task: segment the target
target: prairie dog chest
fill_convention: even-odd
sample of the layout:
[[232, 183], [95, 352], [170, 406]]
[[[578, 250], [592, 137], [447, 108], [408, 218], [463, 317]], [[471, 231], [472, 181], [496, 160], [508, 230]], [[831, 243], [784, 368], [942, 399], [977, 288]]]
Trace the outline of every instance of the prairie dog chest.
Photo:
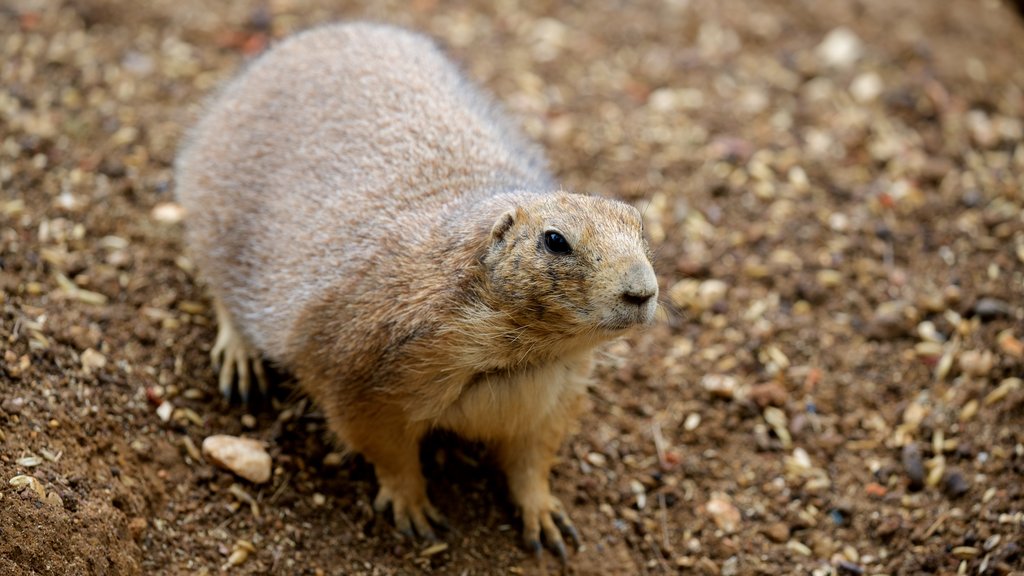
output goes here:
[[438, 421], [438, 425], [470, 439], [482, 440], [513, 436], [536, 429], [544, 420], [553, 417], [571, 417], [580, 398], [585, 392], [592, 366], [592, 353], [588, 352], [556, 360], [546, 364], [521, 371], [489, 373], [479, 376], [445, 412]]

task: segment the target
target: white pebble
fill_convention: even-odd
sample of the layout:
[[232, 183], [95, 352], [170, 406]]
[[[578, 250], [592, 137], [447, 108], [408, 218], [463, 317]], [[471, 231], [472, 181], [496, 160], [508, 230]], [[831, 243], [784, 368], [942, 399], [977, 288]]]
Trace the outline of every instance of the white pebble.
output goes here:
[[267, 482], [271, 476], [271, 458], [263, 446], [262, 442], [256, 440], [226, 435], [215, 435], [206, 438], [202, 445], [202, 451], [208, 460], [218, 466], [233, 472], [239, 476], [257, 484]]
[[837, 27], [828, 33], [821, 43], [816, 48], [816, 54], [826, 66], [838, 68], [847, 68], [860, 59], [863, 53], [863, 43], [856, 34], [846, 27]]

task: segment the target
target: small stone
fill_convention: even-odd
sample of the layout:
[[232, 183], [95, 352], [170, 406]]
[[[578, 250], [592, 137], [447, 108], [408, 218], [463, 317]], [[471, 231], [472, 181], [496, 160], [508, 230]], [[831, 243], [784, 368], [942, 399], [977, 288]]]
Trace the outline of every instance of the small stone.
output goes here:
[[867, 326], [867, 335], [872, 338], [879, 339], [891, 339], [906, 335], [916, 323], [916, 310], [905, 300], [896, 300], [883, 303], [879, 305]]
[[891, 536], [902, 529], [902, 519], [897, 515], [891, 515], [883, 519], [874, 532], [881, 538], [887, 538]]
[[701, 421], [701, 415], [695, 412], [688, 415], [684, 421], [683, 426], [684, 430], [688, 431], [692, 431], [696, 429], [700, 425]]
[[83, 370], [86, 374], [90, 374], [101, 369], [106, 366], [107, 360], [103, 354], [91, 348], [88, 348], [81, 353], [80, 360]]
[[41, 481], [30, 475], [18, 475], [13, 477], [9, 481], [10, 485], [16, 488], [29, 488], [42, 500], [44, 500], [46, 495], [45, 489]]
[[747, 397], [756, 403], [759, 407], [774, 406], [780, 407], [785, 405], [788, 399], [788, 390], [777, 381], [769, 381], [769, 382], [752, 385], [747, 393]]
[[323, 507], [326, 503], [326, 498], [324, 494], [320, 493], [314, 493], [312, 498], [312, 502], [314, 507]]
[[843, 574], [851, 574], [859, 576], [859, 575], [864, 574], [864, 569], [858, 564], [846, 560], [842, 560], [837, 563], [838, 571]]
[[843, 281], [843, 275], [840, 271], [831, 269], [824, 269], [816, 272], [816, 280], [823, 288], [830, 289], [835, 288], [841, 285]]
[[735, 397], [736, 391], [738, 385], [736, 379], [731, 376], [719, 374], [707, 374], [701, 380], [701, 386], [713, 396], [718, 398], [731, 399]]
[[732, 534], [738, 529], [741, 519], [741, 513], [732, 502], [725, 497], [721, 496], [711, 497], [705, 506], [705, 509], [719, 529], [728, 534]]
[[970, 487], [968, 482], [961, 472], [955, 470], [951, 470], [944, 475], [943, 482], [943, 490], [950, 498], [958, 498], [966, 493]]
[[23, 397], [16, 397], [12, 398], [8, 398], [0, 402], [0, 408], [6, 413], [12, 415], [20, 414], [25, 405], [25, 401]]
[[344, 455], [339, 452], [331, 452], [324, 457], [323, 462], [323, 467], [339, 467], [343, 463]]
[[715, 279], [709, 279], [700, 283], [697, 291], [697, 295], [703, 309], [709, 309], [724, 301], [728, 291], [728, 285], [723, 281]]
[[202, 444], [202, 452], [213, 464], [233, 472], [241, 477], [258, 484], [267, 482], [271, 476], [271, 458], [263, 446], [262, 442], [256, 440], [226, 435], [216, 435], [205, 438]]
[[865, 486], [865, 491], [868, 495], [872, 497], [879, 498], [884, 497], [887, 493], [887, 489], [883, 485], [873, 482]]
[[165, 422], [169, 422], [174, 410], [174, 407], [172, 403], [168, 401], [164, 401], [157, 407], [156, 412], [161, 421]]
[[1012, 307], [1006, 302], [997, 298], [985, 297], [978, 300], [972, 308], [972, 312], [984, 322], [990, 321], [1002, 317], [1007, 317], [1012, 315]]
[[146, 518], [140, 516], [132, 519], [128, 525], [129, 532], [134, 540], [137, 542], [141, 540], [148, 526]]
[[912, 491], [917, 491], [923, 488], [925, 480], [925, 471], [921, 453], [915, 442], [907, 443], [903, 448], [901, 457], [904, 468], [910, 481], [908, 488]]
[[248, 429], [251, 429], [255, 428], [257, 422], [255, 417], [251, 414], [243, 414], [240, 419], [242, 426]]
[[961, 353], [959, 360], [959, 364], [962, 371], [969, 376], [983, 377], [990, 374], [995, 363], [995, 356], [991, 351], [987, 350], [982, 351], [976, 350], [968, 350]]
[[185, 209], [177, 203], [169, 202], [165, 202], [156, 205], [151, 212], [151, 217], [158, 222], [166, 224], [174, 224], [179, 222], [185, 217]]
[[842, 68], [848, 68], [862, 57], [863, 49], [863, 44], [857, 35], [848, 28], [842, 26], [831, 30], [814, 51], [822, 63], [829, 67]]
[[850, 93], [857, 102], [862, 103], [868, 103], [877, 99], [883, 90], [883, 85], [882, 80], [878, 74], [874, 72], [866, 72], [856, 76], [850, 86]]
[[768, 526], [765, 531], [765, 536], [774, 543], [781, 543], [786, 542], [790, 536], [790, 529], [784, 522], [775, 522]]
[[997, 342], [1001, 350], [1005, 353], [1013, 357], [1020, 359], [1024, 359], [1024, 342], [1017, 338], [1010, 329], [1000, 332], [997, 336]]

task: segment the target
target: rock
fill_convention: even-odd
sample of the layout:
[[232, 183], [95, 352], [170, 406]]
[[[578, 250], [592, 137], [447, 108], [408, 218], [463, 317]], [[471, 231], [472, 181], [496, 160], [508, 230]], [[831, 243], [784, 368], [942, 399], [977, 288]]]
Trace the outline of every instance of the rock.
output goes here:
[[728, 291], [728, 285], [723, 281], [714, 279], [702, 281], [698, 288], [698, 297], [703, 309], [710, 309], [715, 306], [724, 301]]
[[756, 403], [759, 407], [763, 408], [767, 406], [784, 406], [788, 398], [788, 392], [785, 387], [776, 381], [771, 381], [763, 383], [757, 384], [750, 387], [747, 393], [747, 397]]
[[1012, 307], [1006, 302], [997, 298], [987, 297], [982, 297], [973, 306], [971, 311], [984, 322], [990, 321], [1002, 317], [1007, 317], [1012, 315]]
[[850, 92], [854, 99], [863, 104], [873, 101], [883, 92], [883, 83], [879, 75], [874, 72], [866, 72], [857, 76], [852, 82], [850, 86]]
[[970, 488], [969, 484], [963, 474], [956, 470], [952, 470], [947, 473], [943, 479], [943, 490], [950, 498], [957, 498], [965, 494]]
[[741, 518], [741, 512], [726, 497], [720, 496], [715, 496], [710, 499], [705, 506], [705, 509], [719, 529], [728, 534], [732, 534], [738, 529]]
[[837, 68], [848, 68], [863, 56], [863, 44], [857, 35], [848, 28], [840, 26], [830, 31], [815, 49], [815, 53], [825, 66]]
[[903, 447], [901, 457], [903, 465], [910, 481], [908, 488], [912, 491], [917, 491], [923, 488], [925, 479], [925, 470], [921, 454], [919, 449], [915, 443], [908, 443]]
[[775, 522], [767, 527], [764, 533], [767, 538], [773, 542], [778, 543], [783, 543], [789, 540], [790, 534], [789, 526], [782, 522]]
[[81, 353], [80, 360], [83, 371], [87, 374], [92, 374], [92, 373], [100, 370], [106, 366], [107, 360], [103, 354], [91, 348], [88, 348]]
[[185, 209], [178, 204], [171, 202], [165, 202], [156, 205], [151, 212], [151, 217], [156, 221], [165, 224], [175, 224], [183, 220], [185, 213]]
[[267, 482], [271, 476], [271, 459], [264, 447], [262, 442], [256, 440], [226, 435], [216, 435], [205, 438], [202, 444], [202, 452], [210, 462], [234, 473], [241, 477], [258, 484]]
[[701, 386], [713, 396], [718, 398], [731, 399], [735, 397], [736, 392], [738, 385], [736, 379], [732, 376], [717, 374], [707, 374], [701, 380]]
[[882, 538], [888, 538], [902, 529], [902, 519], [897, 515], [890, 515], [883, 519], [875, 530], [876, 535]]
[[0, 404], [0, 408], [6, 413], [12, 415], [19, 414], [23, 409], [25, 405], [25, 399], [21, 397], [5, 398]]
[[916, 311], [909, 302], [902, 300], [895, 300], [879, 304], [867, 326], [866, 332], [869, 337], [877, 339], [893, 339], [908, 334], [916, 324], [917, 315]]
[[971, 376], [982, 377], [988, 376], [991, 372], [996, 360], [995, 356], [991, 351], [987, 350], [982, 351], [976, 350], [967, 350], [962, 353], [959, 358], [959, 364], [962, 371], [966, 374]]
[[843, 574], [850, 574], [860, 576], [858, 575], [864, 574], [864, 569], [860, 566], [847, 560], [840, 560], [837, 564], [838, 571]]

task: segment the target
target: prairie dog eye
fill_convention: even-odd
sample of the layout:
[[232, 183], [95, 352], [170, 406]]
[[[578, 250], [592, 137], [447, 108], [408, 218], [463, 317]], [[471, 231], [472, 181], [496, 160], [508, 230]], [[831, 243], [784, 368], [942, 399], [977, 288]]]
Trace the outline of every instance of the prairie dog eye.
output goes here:
[[567, 240], [558, 231], [549, 230], [544, 233], [544, 244], [547, 250], [554, 254], [568, 254], [571, 252], [571, 248]]

